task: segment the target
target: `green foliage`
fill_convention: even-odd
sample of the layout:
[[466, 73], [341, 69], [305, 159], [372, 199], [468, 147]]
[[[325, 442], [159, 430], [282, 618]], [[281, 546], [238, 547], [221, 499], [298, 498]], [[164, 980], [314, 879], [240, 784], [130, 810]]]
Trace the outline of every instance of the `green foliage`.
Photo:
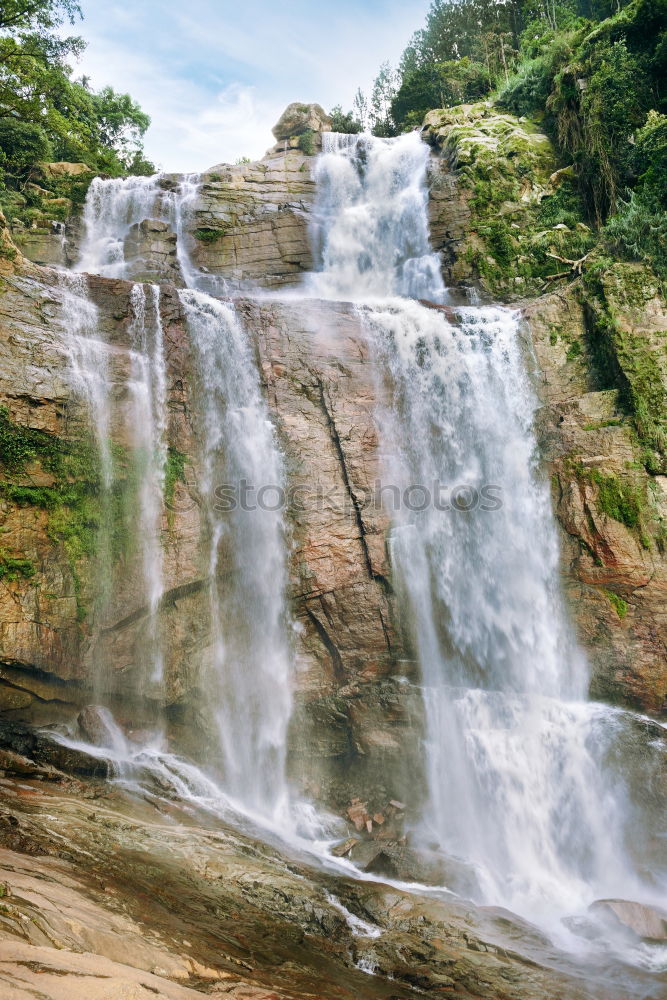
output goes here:
[[28, 579], [35, 575], [36, 569], [32, 561], [24, 558], [17, 558], [9, 555], [2, 549], [0, 549], [0, 580], [14, 581], [21, 577], [24, 579]]
[[361, 132], [363, 127], [361, 122], [354, 115], [353, 111], [343, 112], [342, 105], [336, 105], [329, 113], [332, 120], [332, 131], [339, 133], [350, 134], [357, 134]]
[[223, 233], [222, 230], [204, 227], [194, 229], [192, 234], [197, 240], [205, 244], [212, 244], [218, 241], [222, 237]]
[[38, 161], [47, 159], [51, 154], [51, 145], [45, 131], [40, 125], [30, 122], [26, 122], [10, 117], [2, 117], [0, 121], [0, 149], [2, 153], [2, 163], [9, 169], [14, 171], [18, 174], [23, 174], [33, 164]]
[[652, 109], [643, 127], [637, 132], [633, 158], [634, 165], [640, 175], [638, 189], [630, 193], [629, 198], [621, 204], [618, 214], [610, 219], [605, 229], [605, 237], [610, 247], [623, 256], [648, 263], [661, 278], [667, 279], [667, 116]]
[[[423, 29], [417, 32], [404, 52], [397, 75], [385, 64], [378, 75], [370, 107], [375, 134], [390, 135], [393, 129], [418, 126], [428, 110], [473, 101], [497, 87], [496, 100], [515, 115], [536, 117], [554, 140], [564, 163], [572, 165], [586, 215], [599, 226], [618, 210], [619, 217], [609, 234], [629, 254], [656, 264], [663, 274], [665, 225], [659, 206], [665, 207], [667, 176], [664, 117], [667, 110], [667, 0], [562, 0], [561, 4], [530, 0], [433, 0]], [[637, 188], [637, 201], [629, 196]]]
[[170, 446], [168, 449], [165, 473], [164, 490], [164, 498], [165, 504], [169, 509], [173, 504], [175, 493], [175, 487], [177, 482], [185, 483], [185, 464], [188, 457], [177, 449]]
[[612, 591], [606, 590], [605, 593], [607, 597], [620, 619], [624, 619], [627, 614], [629, 607], [628, 603], [621, 597]]
[[391, 115], [397, 129], [420, 125], [427, 112], [433, 108], [444, 108], [477, 100], [487, 94], [491, 88], [490, 75], [485, 65], [471, 61], [467, 56], [461, 59], [420, 67], [405, 75], [397, 92], [391, 103]]
[[[6, 0], [0, 6], [0, 202], [4, 208], [13, 207], [9, 217], [48, 230], [51, 220], [64, 216], [63, 207], [45, 204], [29, 206], [37, 211], [32, 217], [16, 195], [24, 190], [25, 182], [33, 179], [38, 162], [50, 159], [83, 162], [95, 171], [118, 177], [128, 173], [146, 174], [154, 172], [153, 166], [144, 158], [141, 142], [150, 120], [129, 95], [116, 93], [110, 86], [95, 93], [86, 79], [73, 80], [69, 60], [82, 52], [84, 44], [80, 37], [63, 35], [60, 29], [65, 21], [73, 22], [81, 13], [75, 0]], [[47, 180], [46, 189], [60, 197]]]
[[315, 155], [314, 131], [310, 129], [307, 129], [298, 137], [298, 148], [306, 155]]

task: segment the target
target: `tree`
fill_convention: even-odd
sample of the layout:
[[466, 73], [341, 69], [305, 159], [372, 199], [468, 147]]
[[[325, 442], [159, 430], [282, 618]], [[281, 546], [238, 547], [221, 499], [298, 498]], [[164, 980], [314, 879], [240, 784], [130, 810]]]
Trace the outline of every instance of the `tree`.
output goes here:
[[370, 102], [371, 110], [372, 132], [378, 136], [391, 136], [396, 134], [396, 128], [391, 115], [391, 106], [398, 89], [399, 81], [397, 72], [393, 70], [389, 62], [384, 62], [381, 67], [372, 89]]
[[7, 32], [18, 32], [37, 33], [53, 31], [66, 21], [73, 24], [77, 18], [83, 17], [78, 0], [2, 0], [0, 7], [0, 31]]
[[360, 88], [358, 88], [353, 101], [353, 112], [356, 118], [360, 122], [363, 131], [369, 126], [369, 113], [368, 102], [366, 97]]
[[332, 120], [332, 130], [337, 133], [356, 134], [362, 131], [362, 125], [360, 121], [354, 117], [354, 113], [351, 111], [344, 113], [341, 105], [337, 105], [330, 111], [330, 116]]

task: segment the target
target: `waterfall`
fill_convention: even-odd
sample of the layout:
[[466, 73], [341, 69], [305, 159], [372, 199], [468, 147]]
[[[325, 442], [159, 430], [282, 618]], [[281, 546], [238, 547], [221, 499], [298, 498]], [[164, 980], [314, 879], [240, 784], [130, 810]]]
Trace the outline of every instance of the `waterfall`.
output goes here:
[[369, 135], [337, 137], [325, 134], [325, 146], [314, 172], [317, 188], [317, 202], [312, 231], [316, 255], [321, 258], [321, 270], [312, 277], [309, 289], [319, 297], [354, 300], [399, 295], [442, 302], [444, 295], [438, 256], [430, 250], [427, 214], [428, 194], [424, 183], [428, 162], [428, 150], [416, 132], [399, 141], [376, 139]]
[[[74, 394], [84, 401], [94, 432], [100, 468], [100, 520], [97, 536], [97, 586], [96, 617], [101, 625], [110, 623], [118, 603], [113, 554], [119, 538], [124, 539], [126, 551], [139, 551], [139, 575], [131, 582], [137, 591], [137, 602], [145, 611], [145, 625], [138, 643], [140, 663], [136, 665], [135, 693], [144, 695], [162, 683], [163, 656], [157, 615], [163, 590], [162, 555], [163, 495], [167, 453], [166, 376], [160, 308], [160, 291], [157, 285], [134, 284], [130, 295], [131, 319], [129, 331], [131, 345], [126, 364], [122, 353], [103, 339], [98, 320], [98, 311], [89, 294], [86, 275], [62, 273], [61, 278], [61, 317], [69, 359], [69, 376]], [[97, 652], [94, 657], [94, 687], [96, 696], [101, 698], [118, 687], [111, 664]], [[112, 448], [112, 429], [122, 428], [123, 449]]]
[[76, 270], [116, 278], [126, 278], [128, 272], [124, 243], [132, 226], [147, 219], [153, 219], [168, 223], [176, 233], [178, 259], [185, 284], [192, 285], [195, 281], [195, 271], [190, 262], [187, 246], [188, 239], [186, 228], [198, 191], [200, 175], [192, 174], [183, 176], [178, 183], [167, 180], [162, 173], [145, 177], [116, 178], [107, 180], [95, 177], [89, 187], [83, 213], [83, 236]]
[[135, 462], [139, 466], [136, 529], [141, 551], [143, 590], [148, 608], [147, 624], [143, 655], [147, 662], [149, 680], [157, 684], [163, 680], [163, 654], [159, 632], [158, 611], [163, 592], [163, 565], [162, 522], [167, 451], [167, 417], [166, 376], [162, 324], [160, 312], [160, 290], [158, 286], [135, 283], [132, 288], [130, 299], [133, 317], [129, 332], [133, 348], [130, 355], [131, 373], [129, 384], [129, 414], [134, 433], [133, 443]]
[[322, 268], [310, 285], [318, 295], [354, 300], [381, 372], [377, 418], [386, 485], [398, 488], [400, 500], [389, 543], [401, 612], [421, 670], [426, 732], [427, 800], [415, 837], [468, 863], [476, 879], [478, 901], [508, 907], [543, 924], [559, 925], [560, 917], [580, 911], [598, 896], [652, 894], [639, 876], [630, 848], [638, 823], [649, 829], [653, 818], [633, 806], [628, 780], [611, 761], [633, 723], [632, 714], [586, 702], [587, 664], [569, 629], [558, 574], [558, 543], [548, 483], [540, 471], [533, 426], [537, 402], [527, 370], [517, 316], [503, 308], [423, 305], [447, 301], [436, 259], [428, 247], [426, 182], [429, 151], [415, 133], [391, 141], [362, 136], [340, 143], [329, 140], [317, 166], [318, 195], [314, 227]]
[[[193, 353], [197, 400], [195, 428], [201, 443], [200, 493], [203, 522], [201, 561], [209, 586], [211, 631], [209, 644], [195, 668], [204, 698], [208, 770], [218, 783], [188, 770], [189, 794], [210, 799], [212, 788], [225, 803], [283, 827], [290, 823], [285, 765], [287, 732], [291, 711], [289, 624], [285, 603], [287, 550], [281, 505], [284, 478], [282, 459], [262, 392], [256, 360], [247, 335], [231, 303], [220, 301], [195, 288], [205, 281], [190, 261], [187, 227], [196, 203], [200, 179], [191, 174], [176, 182], [160, 176], [92, 181], [84, 211], [84, 237], [77, 269], [113, 277], [126, 277], [125, 239], [131, 226], [150, 217], [168, 222], [177, 235], [177, 256], [187, 289], [179, 292]], [[163, 681], [163, 653], [159, 611], [163, 590], [162, 520], [168, 431], [165, 360], [159, 286], [135, 282], [130, 293], [129, 355], [124, 422], [133, 460], [135, 492], [126, 511], [140, 553], [139, 580], [147, 615], [136, 653], [148, 690]], [[109, 448], [113, 408], [113, 383], [104, 376], [106, 345], [100, 344], [102, 364], [87, 349], [96, 324], [92, 313], [87, 319], [86, 356], [81, 383], [89, 387], [87, 396], [101, 446]], [[139, 754], [127, 747], [125, 766], [113, 747], [116, 770], [127, 776], [147, 767], [156, 775], [166, 768], [183, 778], [188, 766], [148, 744]], [[81, 289], [80, 304], [85, 303], [85, 274], [67, 278]], [[111, 462], [108, 488], [113, 491], [115, 471]], [[107, 602], [113, 608], [114, 593]]]
[[212, 631], [212, 646], [207, 689], [217, 732], [224, 791], [257, 813], [278, 818], [285, 813], [287, 802], [285, 763], [287, 728], [291, 712], [289, 653], [286, 636], [286, 549], [280, 504], [284, 478], [280, 453], [262, 394], [256, 364], [246, 334], [232, 306], [192, 289], [180, 293], [196, 358], [200, 390], [203, 448], [201, 491], [209, 535], [209, 565]]

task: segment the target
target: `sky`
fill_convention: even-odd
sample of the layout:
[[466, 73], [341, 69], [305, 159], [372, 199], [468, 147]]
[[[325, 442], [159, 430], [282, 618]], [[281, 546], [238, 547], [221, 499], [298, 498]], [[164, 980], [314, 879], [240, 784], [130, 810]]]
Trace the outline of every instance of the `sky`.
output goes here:
[[245, 156], [258, 159], [274, 142], [271, 129], [289, 102], [318, 102], [328, 111], [337, 103], [350, 110], [357, 87], [369, 92], [381, 63], [387, 59], [395, 66], [412, 33], [423, 24], [430, 0], [286, 0], [275, 3], [253, 0], [81, 0], [84, 19], [75, 29], [87, 41], [87, 49], [75, 68], [75, 76], [88, 75], [94, 88], [110, 85], [131, 95], [153, 119], [144, 141], [146, 155], [163, 171], [195, 172]]

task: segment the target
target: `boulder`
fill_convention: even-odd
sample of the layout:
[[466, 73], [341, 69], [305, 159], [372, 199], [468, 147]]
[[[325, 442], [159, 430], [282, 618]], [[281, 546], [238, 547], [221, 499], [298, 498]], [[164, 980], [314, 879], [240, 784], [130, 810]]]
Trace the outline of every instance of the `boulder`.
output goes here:
[[87, 164], [78, 162], [42, 162], [37, 165], [45, 177], [75, 177], [94, 172]]
[[91, 777], [106, 778], [109, 774], [109, 766], [107, 761], [93, 756], [80, 749], [62, 744], [45, 731], [39, 731], [21, 723], [0, 720], [0, 748], [11, 752], [13, 761], [16, 762], [16, 756], [32, 761], [37, 765], [50, 766], [69, 774]]
[[154, 219], [147, 219], [131, 226], [124, 242], [124, 254], [129, 266], [129, 278], [138, 281], [148, 281], [152, 283], [169, 282], [179, 287], [184, 285], [177, 256], [177, 237], [167, 222]]
[[288, 106], [272, 130], [273, 134], [277, 140], [285, 140], [302, 134], [309, 130], [316, 132], [332, 131], [332, 121], [319, 104], [306, 104], [295, 102]]
[[618, 899], [597, 900], [589, 907], [589, 911], [615, 926], [621, 925], [630, 930], [639, 937], [656, 941], [667, 941], [667, 910], [633, 901]]
[[78, 716], [77, 721], [82, 734], [92, 745], [104, 748], [121, 750], [125, 749], [125, 741], [123, 735], [108, 709], [102, 706], [90, 705], [82, 709]]

